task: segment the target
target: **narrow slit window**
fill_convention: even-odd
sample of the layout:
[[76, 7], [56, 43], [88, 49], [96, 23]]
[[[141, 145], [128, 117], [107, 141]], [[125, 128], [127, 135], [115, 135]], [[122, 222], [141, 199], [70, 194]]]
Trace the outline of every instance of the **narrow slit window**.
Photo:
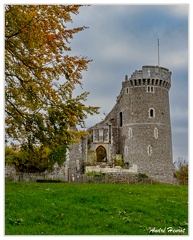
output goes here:
[[120, 112], [120, 127], [122, 127], [123, 123], [123, 114], [124, 113]]
[[147, 86], [147, 92], [150, 93], [154, 93], [154, 86]]
[[132, 128], [129, 128], [128, 133], [128, 138], [131, 139], [132, 137]]
[[149, 111], [149, 117], [151, 118], [155, 117], [155, 110], [152, 108], [150, 108]]
[[152, 154], [152, 146], [150, 145], [149, 144], [147, 150], [148, 156], [151, 156]]
[[157, 126], [154, 130], [154, 136], [156, 140], [158, 137], [158, 129]]
[[126, 145], [124, 150], [125, 156], [128, 156], [128, 147]]

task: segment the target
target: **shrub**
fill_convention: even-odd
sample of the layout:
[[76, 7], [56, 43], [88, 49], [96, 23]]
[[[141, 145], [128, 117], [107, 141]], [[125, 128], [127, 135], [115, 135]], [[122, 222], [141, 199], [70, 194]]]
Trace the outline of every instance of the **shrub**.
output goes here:
[[149, 178], [148, 175], [147, 175], [144, 173], [139, 173], [138, 175], [139, 179], [145, 179]]
[[125, 166], [125, 162], [124, 164], [122, 156], [121, 154], [115, 154], [117, 155], [113, 157], [114, 164], [115, 166], [119, 166], [123, 168]]
[[85, 173], [87, 174], [85, 175], [92, 176], [96, 177], [105, 176], [105, 173], [104, 173], [100, 171], [100, 172], [93, 171], [89, 171]]
[[188, 163], [185, 159], [181, 158], [177, 158], [179, 159], [174, 163], [176, 168], [176, 170], [174, 174], [174, 175], [178, 180], [181, 185], [188, 185]]
[[25, 145], [21, 146], [21, 148], [17, 149], [13, 147], [6, 146], [5, 149], [5, 163], [10, 164], [14, 164], [17, 172], [43, 172], [43, 171], [52, 169], [55, 162], [57, 162], [60, 166], [65, 162], [66, 158], [66, 144], [62, 144], [52, 149], [42, 146], [31, 147], [31, 148]]

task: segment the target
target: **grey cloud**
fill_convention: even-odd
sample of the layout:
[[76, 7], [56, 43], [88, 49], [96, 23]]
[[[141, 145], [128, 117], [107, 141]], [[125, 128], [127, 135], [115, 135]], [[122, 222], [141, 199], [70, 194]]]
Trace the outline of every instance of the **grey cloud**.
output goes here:
[[88, 117], [86, 122], [89, 127], [104, 118], [103, 112], [108, 113], [112, 108], [116, 101], [116, 97], [119, 93], [121, 89], [121, 85], [125, 75], [130, 76], [135, 70], [139, 70], [144, 65], [157, 65], [157, 39], [160, 38], [160, 65], [172, 70], [172, 86], [170, 90], [170, 103], [171, 115], [174, 157], [188, 157], [187, 137], [188, 131], [188, 5], [104, 5], [96, 5], [89, 7], [83, 7], [79, 15], [75, 16], [73, 26], [89, 26], [90, 28], [76, 35], [72, 41], [71, 44], [73, 50], [72, 54], [83, 55], [93, 59], [87, 72], [83, 74], [83, 90], [90, 92], [87, 103], [89, 105], [96, 105], [101, 106], [101, 114], [96, 116]]

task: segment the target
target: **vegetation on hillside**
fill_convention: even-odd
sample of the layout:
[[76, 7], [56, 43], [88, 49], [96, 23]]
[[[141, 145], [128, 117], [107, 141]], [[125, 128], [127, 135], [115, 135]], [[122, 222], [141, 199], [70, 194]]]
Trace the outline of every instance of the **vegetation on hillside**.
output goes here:
[[175, 174], [174, 175], [178, 180], [181, 185], [188, 185], [188, 162], [185, 160], [187, 159], [179, 158], [178, 159], [174, 164], [176, 168]]

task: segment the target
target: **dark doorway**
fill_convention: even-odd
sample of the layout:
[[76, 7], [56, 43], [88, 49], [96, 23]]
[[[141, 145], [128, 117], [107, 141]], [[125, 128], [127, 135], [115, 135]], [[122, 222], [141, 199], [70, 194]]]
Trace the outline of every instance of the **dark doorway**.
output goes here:
[[97, 162], [106, 162], [107, 161], [107, 157], [106, 150], [103, 146], [99, 146], [96, 150], [97, 160]]

